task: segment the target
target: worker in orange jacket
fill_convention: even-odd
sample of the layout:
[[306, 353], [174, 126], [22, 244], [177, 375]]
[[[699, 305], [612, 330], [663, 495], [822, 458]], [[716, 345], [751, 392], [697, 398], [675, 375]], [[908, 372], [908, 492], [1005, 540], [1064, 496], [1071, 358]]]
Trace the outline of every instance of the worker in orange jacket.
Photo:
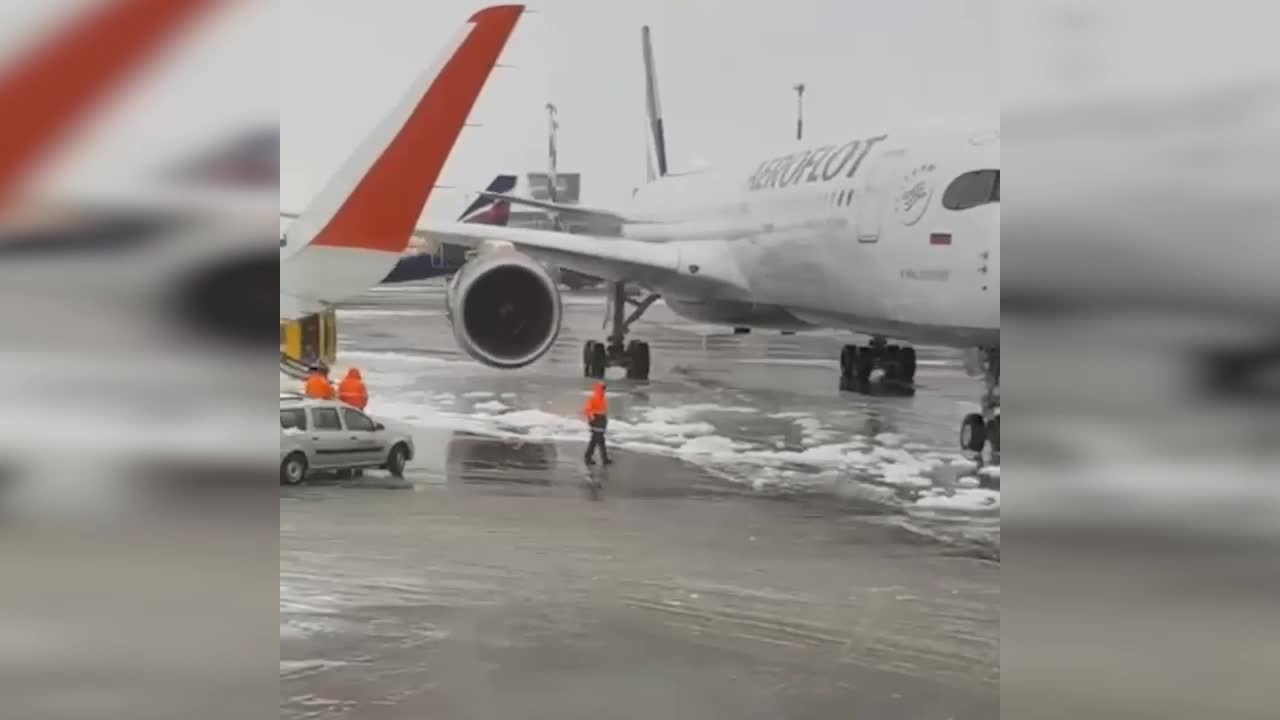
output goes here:
[[360, 371], [356, 368], [350, 368], [338, 387], [338, 397], [342, 402], [363, 410], [368, 403], [368, 392], [363, 382]]
[[583, 414], [587, 419], [590, 430], [590, 439], [585, 456], [585, 462], [589, 465], [594, 464], [593, 454], [598, 446], [604, 464], [608, 465], [612, 462], [608, 455], [605, 439], [605, 432], [607, 425], [607, 409], [606, 386], [604, 382], [597, 382], [593, 388], [593, 392], [583, 409]]
[[327, 375], [327, 369], [320, 366], [313, 366], [305, 382], [304, 390], [304, 394], [308, 397], [320, 399], [333, 399], [335, 395], [334, 389]]

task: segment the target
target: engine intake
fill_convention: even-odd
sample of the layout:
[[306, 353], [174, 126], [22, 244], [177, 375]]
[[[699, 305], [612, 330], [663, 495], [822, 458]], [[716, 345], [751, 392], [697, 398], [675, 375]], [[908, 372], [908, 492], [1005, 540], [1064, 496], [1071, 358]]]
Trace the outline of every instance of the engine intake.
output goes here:
[[541, 263], [526, 255], [510, 249], [500, 249], [482, 254], [467, 262], [453, 277], [447, 289], [448, 314], [458, 345], [473, 358], [489, 366], [509, 369], [523, 367], [537, 360], [548, 351], [558, 336], [562, 317], [562, 307], [558, 287], [552, 275]]

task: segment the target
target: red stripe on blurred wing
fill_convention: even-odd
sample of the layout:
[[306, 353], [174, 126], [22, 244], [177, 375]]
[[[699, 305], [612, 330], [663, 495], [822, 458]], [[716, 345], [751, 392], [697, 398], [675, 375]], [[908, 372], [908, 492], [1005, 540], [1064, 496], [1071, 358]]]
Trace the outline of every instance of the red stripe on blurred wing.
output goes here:
[[4, 108], [4, 125], [0, 137], [0, 206], [5, 205], [21, 179], [81, 121], [90, 109], [158, 50], [162, 43], [201, 12], [226, 0], [117, 0], [84, 13], [0, 77], [0, 108]]

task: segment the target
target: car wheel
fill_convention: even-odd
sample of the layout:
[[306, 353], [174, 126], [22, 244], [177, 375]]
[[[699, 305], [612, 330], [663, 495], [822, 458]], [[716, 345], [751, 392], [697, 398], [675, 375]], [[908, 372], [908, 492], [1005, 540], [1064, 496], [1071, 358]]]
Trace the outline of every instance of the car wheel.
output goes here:
[[307, 462], [305, 457], [302, 453], [296, 452], [286, 457], [281, 463], [280, 478], [282, 484], [291, 485], [299, 484], [305, 480], [307, 468]]
[[397, 444], [392, 449], [390, 453], [385, 467], [393, 477], [402, 478], [407, 460], [408, 454], [407, 447], [403, 444]]

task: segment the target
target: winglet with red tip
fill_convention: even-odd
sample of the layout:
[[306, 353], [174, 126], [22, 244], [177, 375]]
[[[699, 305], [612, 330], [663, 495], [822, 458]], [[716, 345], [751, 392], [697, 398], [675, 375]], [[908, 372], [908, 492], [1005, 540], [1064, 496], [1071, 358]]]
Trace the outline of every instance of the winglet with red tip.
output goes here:
[[[305, 242], [299, 235], [315, 229], [311, 245], [368, 249], [398, 253], [404, 251], [417, 221], [480, 92], [524, 9], [520, 4], [489, 7], [476, 12], [469, 21], [471, 27], [439, 70], [422, 76], [405, 99], [372, 134], [290, 230], [291, 240]], [[345, 198], [334, 208], [336, 192]]]
[[458, 37], [446, 46], [443, 62], [417, 79], [396, 108], [378, 126], [288, 229], [281, 262], [282, 306], [286, 295], [302, 301], [301, 305], [328, 304], [350, 297], [376, 285], [399, 259], [409, 242], [416, 224], [475, 103], [524, 9], [521, 4], [488, 7], [475, 13]]

